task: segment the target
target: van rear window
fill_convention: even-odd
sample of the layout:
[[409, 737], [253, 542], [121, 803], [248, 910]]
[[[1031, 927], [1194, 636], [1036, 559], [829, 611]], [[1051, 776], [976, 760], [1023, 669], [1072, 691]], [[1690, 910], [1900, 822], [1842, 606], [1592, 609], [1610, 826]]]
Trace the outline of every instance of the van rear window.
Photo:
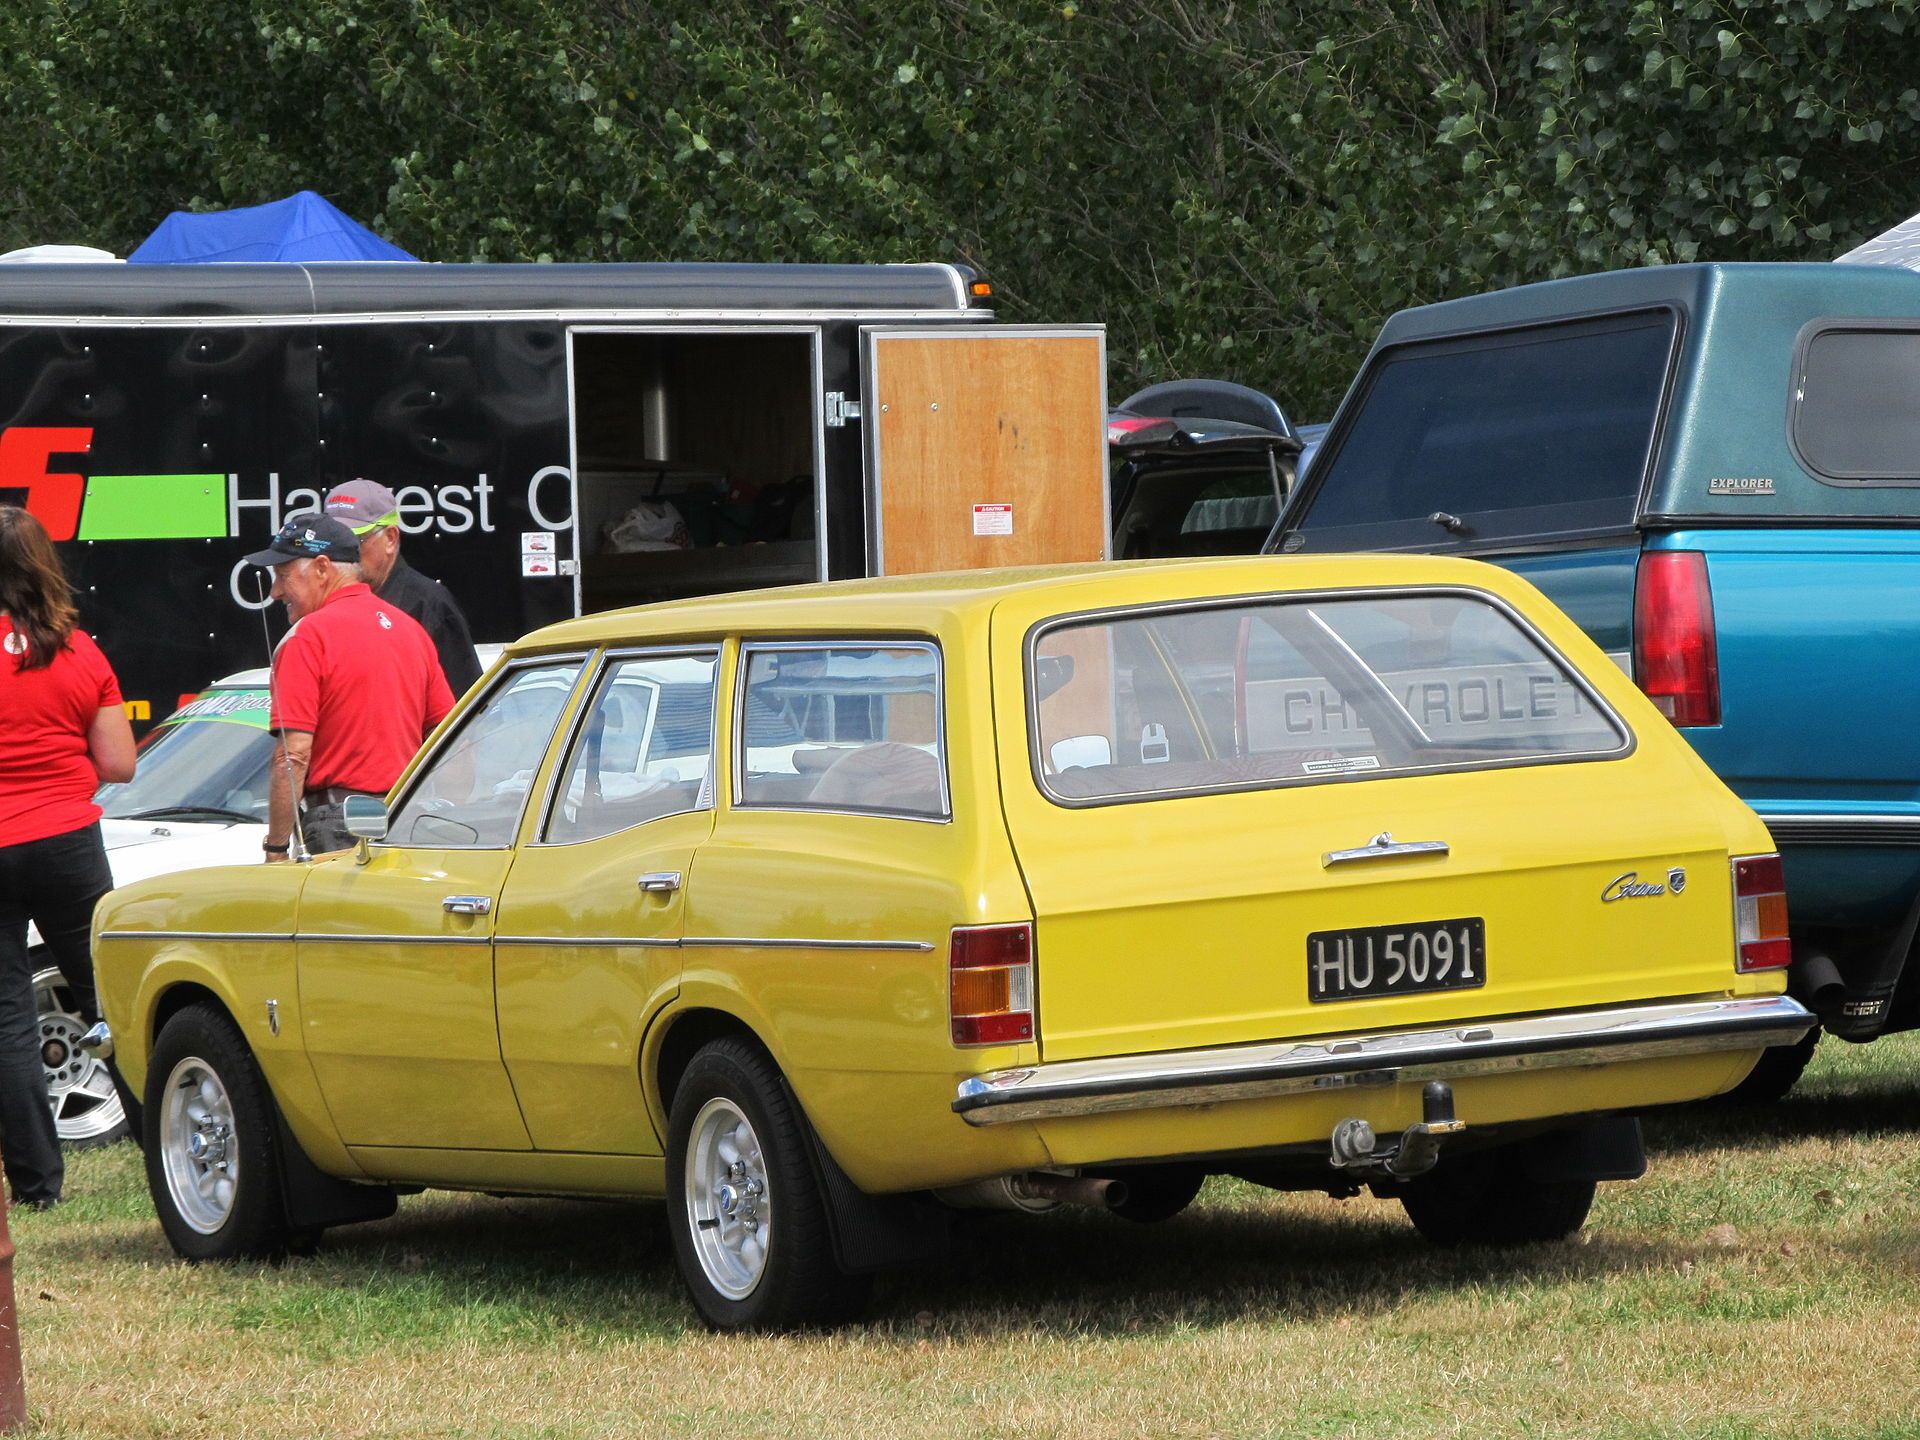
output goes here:
[[1661, 311], [1399, 346], [1375, 361], [1350, 422], [1340, 422], [1333, 449], [1316, 457], [1303, 507], [1287, 520], [1310, 550], [1455, 549], [1531, 538], [1630, 528], [1649, 461], [1670, 358], [1675, 319]]
[[1037, 632], [1029, 647], [1029, 711], [1035, 773], [1051, 798], [1072, 805], [1624, 754], [1631, 742], [1626, 730], [1581, 678], [1506, 608], [1477, 591], [1420, 592], [1216, 604], [1061, 623]]

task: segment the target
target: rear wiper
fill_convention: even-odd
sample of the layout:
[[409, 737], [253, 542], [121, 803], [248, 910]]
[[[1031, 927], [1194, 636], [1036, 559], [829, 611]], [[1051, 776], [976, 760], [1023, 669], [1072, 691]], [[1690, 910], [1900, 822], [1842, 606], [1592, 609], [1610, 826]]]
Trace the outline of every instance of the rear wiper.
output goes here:
[[194, 821], [226, 820], [234, 823], [257, 824], [265, 823], [262, 817], [225, 808], [204, 806], [179, 806], [150, 809], [126, 815], [110, 815], [106, 818], [136, 821], [172, 819]]
[[1427, 517], [1428, 522], [1439, 526], [1451, 534], [1462, 535], [1470, 533], [1470, 528], [1460, 517], [1444, 511], [1435, 511]]

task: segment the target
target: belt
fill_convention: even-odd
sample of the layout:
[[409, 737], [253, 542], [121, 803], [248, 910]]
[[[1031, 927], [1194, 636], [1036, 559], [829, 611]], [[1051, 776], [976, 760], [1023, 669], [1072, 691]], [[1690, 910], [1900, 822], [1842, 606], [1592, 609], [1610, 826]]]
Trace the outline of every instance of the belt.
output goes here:
[[383, 792], [370, 792], [344, 787], [329, 787], [306, 791], [302, 799], [302, 808], [310, 808], [326, 805], [341, 805], [347, 797], [355, 795], [371, 795], [377, 798], [384, 798]]

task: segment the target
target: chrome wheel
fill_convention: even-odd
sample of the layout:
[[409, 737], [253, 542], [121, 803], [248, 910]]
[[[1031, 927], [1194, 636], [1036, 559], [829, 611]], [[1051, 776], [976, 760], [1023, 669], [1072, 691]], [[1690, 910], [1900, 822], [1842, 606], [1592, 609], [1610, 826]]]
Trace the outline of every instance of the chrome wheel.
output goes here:
[[721, 1096], [708, 1100], [695, 1117], [687, 1152], [684, 1202], [695, 1255], [706, 1280], [727, 1299], [738, 1301], [753, 1293], [766, 1271], [773, 1209], [760, 1142], [744, 1112], [731, 1099]]
[[176, 1063], [168, 1077], [159, 1127], [160, 1155], [169, 1196], [182, 1221], [200, 1234], [213, 1235], [231, 1218], [241, 1175], [233, 1105], [222, 1079], [206, 1061], [190, 1055]]
[[118, 1137], [126, 1128], [127, 1116], [106, 1064], [76, 1043], [88, 1027], [74, 994], [58, 968], [38, 970], [33, 977], [38, 1039], [58, 1139], [67, 1144], [85, 1144]]

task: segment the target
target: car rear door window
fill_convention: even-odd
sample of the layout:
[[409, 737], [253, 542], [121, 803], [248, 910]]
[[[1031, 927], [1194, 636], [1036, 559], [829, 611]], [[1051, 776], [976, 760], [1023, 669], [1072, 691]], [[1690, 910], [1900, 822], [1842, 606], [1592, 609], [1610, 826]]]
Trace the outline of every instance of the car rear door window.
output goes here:
[[1449, 590], [1188, 607], [1058, 624], [1037, 632], [1030, 645], [1029, 700], [1035, 771], [1051, 798], [1077, 804], [1609, 756], [1623, 753], [1632, 742], [1625, 728], [1579, 675], [1511, 611], [1484, 594]]
[[846, 811], [941, 819], [948, 814], [938, 649], [927, 643], [888, 642], [874, 645], [777, 644], [745, 647], [742, 664], [737, 804], [755, 807]]
[[611, 662], [600, 679], [586, 717], [576, 731], [544, 837], [547, 843], [571, 843], [601, 837], [670, 815], [711, 806], [716, 654], [636, 656]]
[[1373, 362], [1352, 419], [1338, 421], [1333, 446], [1317, 456], [1302, 507], [1288, 516], [1287, 526], [1301, 535], [1292, 547], [1314, 550], [1453, 549], [1632, 527], [1653, 444], [1677, 322], [1669, 312], [1653, 312], [1398, 346]]

